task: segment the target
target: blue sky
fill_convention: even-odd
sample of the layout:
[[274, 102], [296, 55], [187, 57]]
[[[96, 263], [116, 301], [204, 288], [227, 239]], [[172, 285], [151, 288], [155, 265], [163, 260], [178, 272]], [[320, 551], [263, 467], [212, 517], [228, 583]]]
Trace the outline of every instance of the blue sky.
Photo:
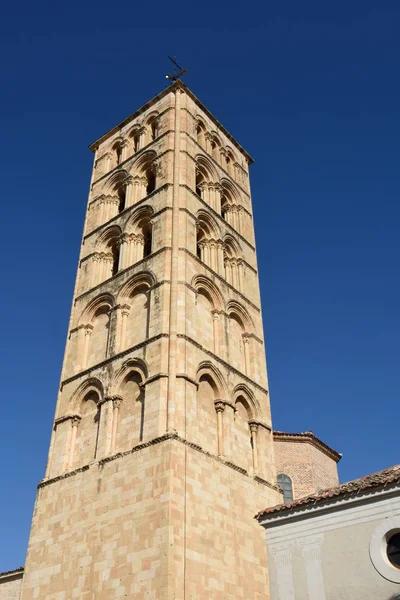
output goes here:
[[399, 462], [398, 441], [399, 306], [400, 86], [398, 79], [400, 3], [350, 0], [327, 4], [311, 0], [278, 2], [228, 3], [134, 3], [123, 0], [114, 6], [101, 0], [63, 3], [25, 1], [4, 6], [0, 21], [0, 44], [2, 63], [0, 104], [2, 193], [2, 306], [1, 385], [3, 401], [0, 449], [2, 460], [2, 492], [0, 496], [0, 571], [15, 568], [24, 562], [36, 486], [44, 474], [79, 249], [92, 162], [89, 144], [165, 87], [166, 55], [171, 54], [190, 70], [185, 82], [255, 159], [251, 175], [274, 428], [289, 431], [312, 431], [344, 455], [339, 469], [342, 482]]

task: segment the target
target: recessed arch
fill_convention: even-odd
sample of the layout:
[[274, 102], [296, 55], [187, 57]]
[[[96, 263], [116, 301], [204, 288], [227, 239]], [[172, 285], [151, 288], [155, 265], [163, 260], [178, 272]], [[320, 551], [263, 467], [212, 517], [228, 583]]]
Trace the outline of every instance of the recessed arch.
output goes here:
[[118, 294], [118, 302], [128, 301], [130, 297], [134, 294], [136, 290], [144, 288], [148, 289], [156, 283], [156, 279], [154, 275], [149, 271], [144, 271], [136, 274], [132, 277], [123, 285]]
[[261, 417], [261, 409], [260, 405], [253, 392], [247, 385], [243, 383], [239, 383], [234, 389], [232, 395], [235, 403], [237, 399], [242, 398], [242, 401], [245, 401], [247, 408], [249, 412], [249, 419], [255, 419]]
[[108, 293], [104, 293], [91, 300], [82, 312], [79, 320], [79, 324], [87, 325], [91, 323], [98, 312], [103, 309], [109, 310], [114, 307], [115, 303], [114, 297]]
[[120, 169], [114, 173], [109, 177], [105, 183], [104, 187], [105, 193], [109, 193], [109, 194], [117, 192], [119, 188], [123, 185], [128, 177], [128, 172], [124, 169]]
[[98, 395], [99, 400], [103, 399], [104, 395], [104, 389], [103, 385], [99, 379], [92, 377], [81, 383], [78, 387], [73, 393], [70, 400], [70, 404], [69, 413], [74, 414], [79, 413], [79, 408], [82, 401], [92, 392]]
[[137, 372], [140, 376], [143, 383], [146, 381], [149, 375], [147, 364], [144, 360], [134, 357], [136, 358], [130, 358], [124, 362], [120, 368], [116, 371], [111, 385], [112, 395], [120, 395], [121, 391], [121, 386], [126, 378], [133, 372]]
[[224, 307], [224, 304], [222, 296], [215, 284], [207, 277], [203, 275], [196, 275], [192, 281], [192, 286], [199, 292], [205, 293], [210, 299], [212, 303], [215, 310], [222, 311]]
[[196, 374], [196, 381], [199, 386], [200, 380], [203, 376], [207, 376], [212, 384], [214, 390], [216, 395], [214, 399], [224, 399], [228, 398], [228, 390], [227, 385], [224, 378], [218, 368], [217, 368], [209, 361], [204, 361], [199, 364]]
[[140, 207], [132, 213], [129, 217], [126, 222], [125, 229], [126, 232], [135, 232], [141, 229], [144, 222], [148, 222], [152, 217], [154, 213], [154, 208], [148, 205]]
[[223, 239], [224, 245], [224, 249], [226, 253], [229, 257], [238, 257], [242, 254], [242, 250], [240, 245], [238, 241], [231, 235], [230, 234], [226, 234]]
[[205, 234], [214, 238], [215, 239], [220, 239], [221, 235], [220, 228], [216, 220], [212, 215], [203, 209], [202, 209], [197, 212], [197, 219], [198, 227], [203, 229]]
[[205, 181], [215, 183], [219, 181], [218, 173], [213, 163], [206, 155], [198, 154], [195, 158], [196, 166], [203, 176]]
[[252, 320], [249, 314], [245, 308], [235, 300], [230, 300], [226, 307], [226, 311], [230, 317], [236, 318], [243, 326], [244, 332], [249, 333], [254, 333], [254, 325]]

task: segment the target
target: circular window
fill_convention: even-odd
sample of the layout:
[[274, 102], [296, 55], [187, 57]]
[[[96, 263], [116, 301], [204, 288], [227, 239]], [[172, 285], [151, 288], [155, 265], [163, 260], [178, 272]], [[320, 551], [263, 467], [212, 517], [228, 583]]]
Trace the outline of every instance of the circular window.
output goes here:
[[400, 514], [392, 517], [388, 517], [379, 522], [371, 535], [370, 542], [370, 557], [373, 565], [380, 575], [389, 581], [400, 584]]
[[395, 567], [400, 568], [400, 533], [396, 533], [390, 537], [387, 542], [387, 555], [389, 560]]

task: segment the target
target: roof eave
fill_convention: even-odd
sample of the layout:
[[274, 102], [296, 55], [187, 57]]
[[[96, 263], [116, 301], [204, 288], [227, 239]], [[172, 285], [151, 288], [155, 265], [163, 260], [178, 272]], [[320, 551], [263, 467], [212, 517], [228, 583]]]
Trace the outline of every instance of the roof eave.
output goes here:
[[224, 127], [200, 101], [182, 81], [177, 80], [153, 98], [132, 114], [126, 118], [95, 141], [89, 145], [89, 149], [94, 152], [95, 152], [99, 145], [119, 131], [126, 125], [148, 109], [168, 94], [179, 88], [185, 91], [188, 95], [217, 126], [229, 140], [244, 156], [249, 164], [252, 164], [254, 161], [248, 153], [231, 135]]

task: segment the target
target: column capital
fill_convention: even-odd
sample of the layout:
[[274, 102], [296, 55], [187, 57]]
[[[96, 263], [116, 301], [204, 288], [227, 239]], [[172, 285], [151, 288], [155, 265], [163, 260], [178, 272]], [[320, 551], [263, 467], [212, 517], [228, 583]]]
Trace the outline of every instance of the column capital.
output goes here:
[[68, 414], [70, 415], [65, 415], [56, 419], [55, 418], [54, 425], [55, 427], [64, 422], [70, 421], [71, 425], [72, 426], [77, 425], [81, 419], [81, 415], [77, 414]]
[[218, 414], [218, 412], [220, 413], [224, 412], [225, 408], [225, 403], [223, 400], [219, 399], [218, 399], [214, 401], [214, 403], [215, 409]]

